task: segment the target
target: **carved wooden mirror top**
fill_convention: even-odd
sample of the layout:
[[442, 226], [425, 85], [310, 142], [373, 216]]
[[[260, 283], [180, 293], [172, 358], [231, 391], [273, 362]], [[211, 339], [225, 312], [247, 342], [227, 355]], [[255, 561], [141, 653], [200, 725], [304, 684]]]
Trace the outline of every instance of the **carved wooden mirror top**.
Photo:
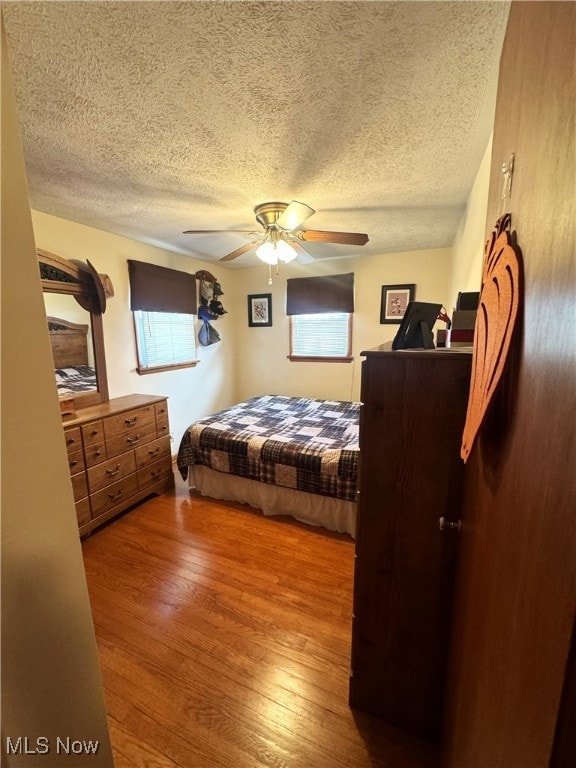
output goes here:
[[52, 346], [57, 384], [61, 401], [73, 399], [75, 410], [109, 400], [103, 333], [102, 315], [106, 307], [106, 297], [114, 295], [109, 277], [99, 275], [90, 263], [65, 259], [38, 248], [37, 253], [47, 313], [47, 320]]

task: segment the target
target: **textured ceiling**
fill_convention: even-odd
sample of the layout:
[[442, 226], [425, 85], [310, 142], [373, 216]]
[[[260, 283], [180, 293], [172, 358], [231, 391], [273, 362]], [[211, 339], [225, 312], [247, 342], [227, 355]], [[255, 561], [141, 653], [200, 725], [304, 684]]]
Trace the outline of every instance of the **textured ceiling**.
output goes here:
[[[203, 228], [258, 228], [251, 209], [268, 200], [303, 201], [317, 210], [304, 228], [367, 232], [371, 240], [365, 247], [313, 244], [306, 246], [316, 258], [374, 254], [451, 245], [492, 127], [498, 62], [508, 10], [506, 2], [105, 2], [3, 2], [3, 11], [22, 129], [32, 207], [39, 210], [212, 262], [249, 240], [237, 234], [183, 236], [182, 230]], [[247, 266], [258, 263], [252, 252], [226, 266]]]

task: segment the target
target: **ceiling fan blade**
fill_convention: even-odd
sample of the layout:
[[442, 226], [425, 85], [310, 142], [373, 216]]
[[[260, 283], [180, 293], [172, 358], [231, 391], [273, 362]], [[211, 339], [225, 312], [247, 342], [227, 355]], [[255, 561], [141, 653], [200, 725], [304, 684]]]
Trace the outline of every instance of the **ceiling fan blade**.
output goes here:
[[367, 234], [359, 233], [325, 231], [311, 230], [302, 230], [293, 234], [304, 241], [344, 244], [361, 246], [367, 243], [369, 238]]
[[249, 234], [260, 234], [251, 230], [221, 229], [216, 230], [192, 230], [184, 231], [183, 234], [198, 234], [221, 233], [226, 233]]
[[298, 255], [297, 259], [299, 263], [306, 264], [316, 261], [315, 257], [313, 256], [299, 243], [295, 241], [290, 241], [290, 246], [295, 249]]
[[223, 262], [230, 261], [237, 258], [245, 253], [249, 250], [259, 245], [259, 242], [253, 242], [242, 246], [230, 253], [220, 259]]
[[292, 200], [276, 221], [276, 224], [283, 229], [291, 231], [299, 227], [307, 219], [315, 213], [315, 210], [309, 206]]

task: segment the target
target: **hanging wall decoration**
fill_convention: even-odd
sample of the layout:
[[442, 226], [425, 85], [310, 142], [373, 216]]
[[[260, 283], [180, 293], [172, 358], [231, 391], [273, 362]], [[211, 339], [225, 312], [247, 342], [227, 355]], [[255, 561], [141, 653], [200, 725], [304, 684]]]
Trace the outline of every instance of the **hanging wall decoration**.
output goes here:
[[405, 284], [403, 285], [383, 285], [381, 291], [380, 324], [395, 324], [400, 323], [405, 313], [408, 304], [414, 300], [416, 286], [413, 284]]
[[221, 340], [220, 333], [209, 323], [228, 313], [224, 308], [220, 298], [224, 293], [216, 277], [206, 270], [201, 270], [195, 273], [195, 276], [199, 282], [199, 302], [198, 317], [202, 322], [202, 326], [198, 334], [199, 343], [203, 346], [209, 346], [216, 343]]
[[248, 296], [248, 323], [249, 327], [272, 327], [272, 294], [254, 294]]
[[515, 233], [510, 232], [511, 215], [507, 213], [500, 217], [491, 236], [486, 244], [482, 284], [475, 329], [470, 393], [461, 449], [461, 457], [466, 463], [481, 429], [504, 372], [510, 351], [513, 334], [518, 318], [521, 299], [522, 259], [521, 252], [515, 240]]

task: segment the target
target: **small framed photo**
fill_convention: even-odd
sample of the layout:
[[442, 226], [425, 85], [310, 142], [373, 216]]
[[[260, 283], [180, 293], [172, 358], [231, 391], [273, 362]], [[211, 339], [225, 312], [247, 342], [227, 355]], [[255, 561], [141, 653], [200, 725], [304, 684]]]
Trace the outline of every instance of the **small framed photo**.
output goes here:
[[248, 296], [248, 323], [249, 327], [266, 327], [272, 326], [272, 294], [254, 294]]
[[400, 323], [410, 302], [414, 300], [416, 284], [408, 284], [406, 285], [390, 285], [382, 286], [380, 320], [380, 324], [387, 324]]

